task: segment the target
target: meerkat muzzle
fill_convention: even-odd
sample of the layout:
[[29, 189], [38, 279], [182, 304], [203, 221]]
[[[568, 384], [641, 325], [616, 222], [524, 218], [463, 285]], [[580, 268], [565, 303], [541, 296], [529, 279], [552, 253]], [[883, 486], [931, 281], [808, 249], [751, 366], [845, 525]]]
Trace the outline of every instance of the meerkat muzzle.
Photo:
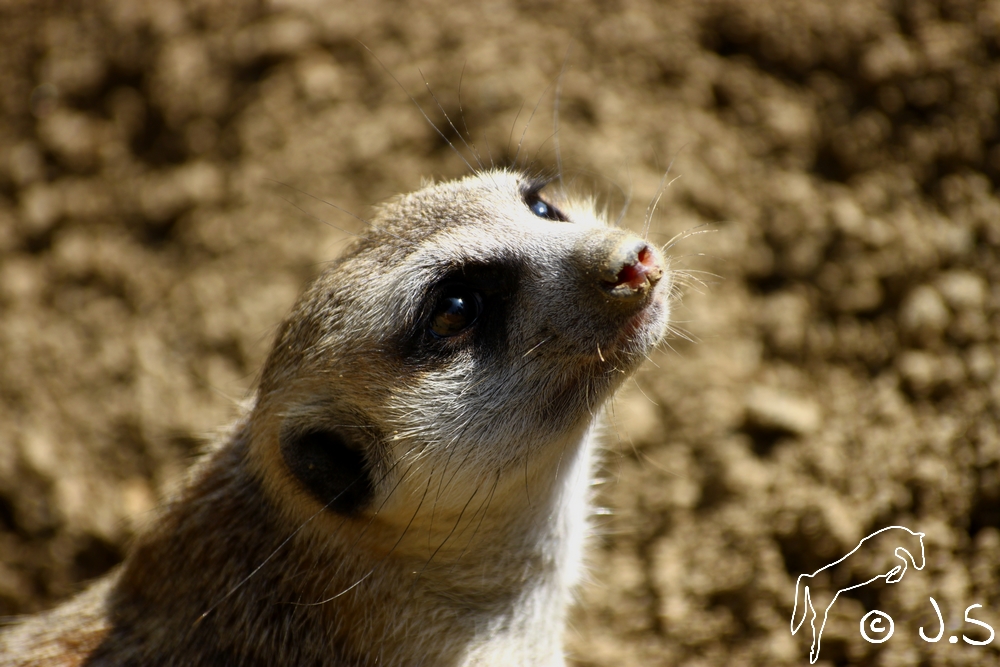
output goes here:
[[601, 285], [608, 295], [626, 301], [634, 300], [644, 295], [663, 277], [663, 266], [655, 250], [642, 240], [634, 238], [626, 238], [611, 247], [601, 272]]

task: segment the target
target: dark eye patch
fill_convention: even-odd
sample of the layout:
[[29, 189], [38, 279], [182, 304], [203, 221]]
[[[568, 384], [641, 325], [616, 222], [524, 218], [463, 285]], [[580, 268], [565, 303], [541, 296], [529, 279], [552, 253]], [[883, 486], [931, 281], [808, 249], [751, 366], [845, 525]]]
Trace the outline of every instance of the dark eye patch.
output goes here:
[[461, 350], [475, 354], [493, 355], [504, 349], [507, 327], [508, 303], [517, 291], [520, 269], [515, 261], [507, 262], [501, 259], [487, 264], [469, 264], [446, 271], [430, 285], [405, 329], [399, 332], [396, 345], [402, 360], [408, 364], [435, 365], [446, 361]]

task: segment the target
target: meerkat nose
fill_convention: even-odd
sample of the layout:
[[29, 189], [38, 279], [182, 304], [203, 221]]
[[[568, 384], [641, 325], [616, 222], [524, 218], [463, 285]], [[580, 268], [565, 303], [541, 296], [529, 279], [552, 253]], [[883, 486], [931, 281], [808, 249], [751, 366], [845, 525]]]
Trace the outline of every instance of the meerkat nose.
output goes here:
[[633, 238], [626, 238], [611, 247], [601, 272], [602, 286], [609, 295], [618, 299], [629, 300], [642, 296], [660, 280], [663, 274], [663, 268], [656, 252], [644, 240]]

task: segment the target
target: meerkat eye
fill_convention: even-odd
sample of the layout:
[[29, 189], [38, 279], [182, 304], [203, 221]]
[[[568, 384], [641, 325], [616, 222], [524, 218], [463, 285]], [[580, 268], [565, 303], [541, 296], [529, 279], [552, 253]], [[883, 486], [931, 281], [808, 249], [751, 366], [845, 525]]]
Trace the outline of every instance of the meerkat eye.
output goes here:
[[451, 285], [444, 288], [436, 304], [431, 317], [430, 330], [435, 336], [444, 338], [454, 336], [464, 331], [473, 325], [480, 314], [482, 309], [482, 299], [479, 294], [461, 285]]
[[525, 202], [534, 215], [539, 217], [554, 221], [559, 221], [564, 222], [568, 220], [564, 214], [555, 207], [542, 200], [537, 194], [532, 193], [525, 196]]
[[530, 204], [530, 210], [536, 215], [543, 218], [548, 217], [549, 213], [549, 206], [545, 202], [540, 199], [536, 199], [533, 203]]

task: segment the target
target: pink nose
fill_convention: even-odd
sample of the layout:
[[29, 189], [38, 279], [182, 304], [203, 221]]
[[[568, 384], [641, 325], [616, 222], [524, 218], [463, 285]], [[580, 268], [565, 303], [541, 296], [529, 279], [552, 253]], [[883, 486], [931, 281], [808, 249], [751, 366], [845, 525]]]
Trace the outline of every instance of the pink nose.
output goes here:
[[641, 291], [646, 289], [657, 282], [662, 277], [662, 270], [652, 250], [644, 242], [636, 253], [635, 260], [627, 259], [613, 281], [608, 283], [612, 290], [622, 287], [628, 290]]
[[663, 269], [655, 251], [643, 241], [635, 238], [626, 238], [610, 250], [602, 279], [603, 287], [609, 295], [618, 299], [629, 300], [643, 295], [660, 280], [663, 274]]

